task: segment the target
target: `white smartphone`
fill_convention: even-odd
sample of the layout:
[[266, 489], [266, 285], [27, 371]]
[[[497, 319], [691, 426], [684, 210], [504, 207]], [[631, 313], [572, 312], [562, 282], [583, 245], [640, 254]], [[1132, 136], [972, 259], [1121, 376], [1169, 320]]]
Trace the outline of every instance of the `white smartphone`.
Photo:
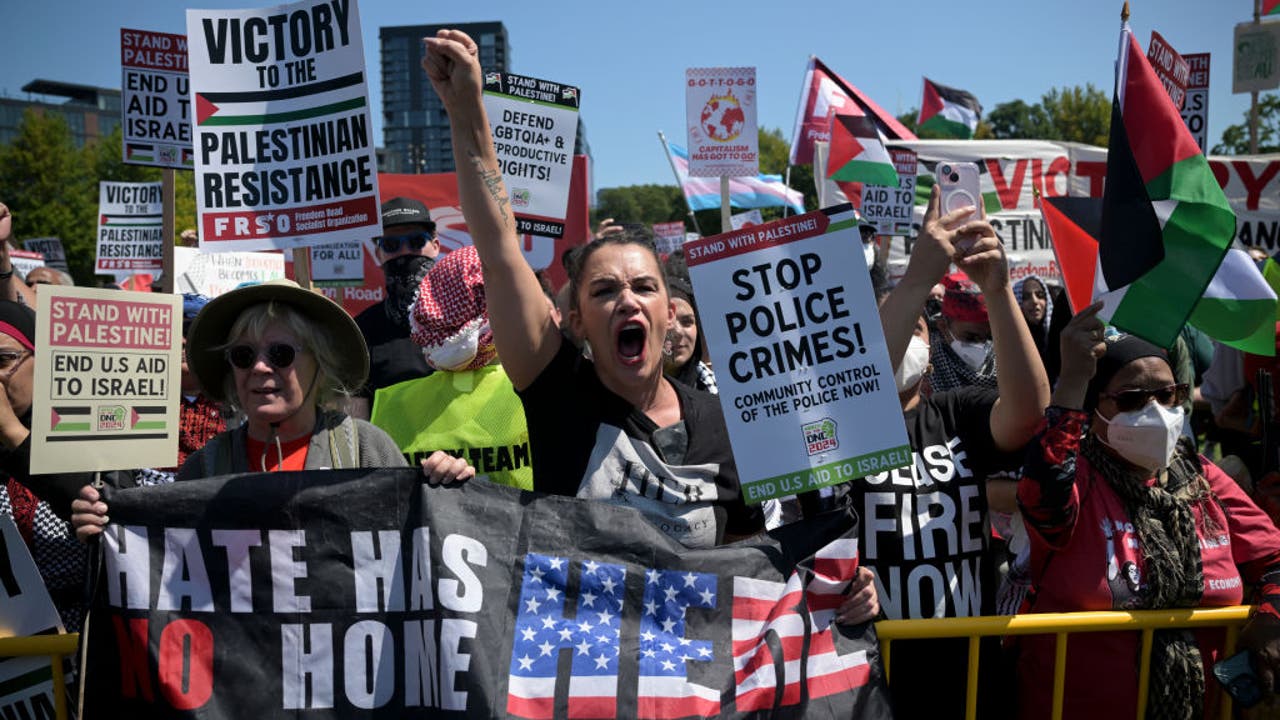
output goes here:
[[979, 172], [976, 164], [968, 162], [939, 162], [936, 167], [936, 176], [941, 192], [941, 213], [945, 214], [964, 207], [980, 207], [981, 195]]

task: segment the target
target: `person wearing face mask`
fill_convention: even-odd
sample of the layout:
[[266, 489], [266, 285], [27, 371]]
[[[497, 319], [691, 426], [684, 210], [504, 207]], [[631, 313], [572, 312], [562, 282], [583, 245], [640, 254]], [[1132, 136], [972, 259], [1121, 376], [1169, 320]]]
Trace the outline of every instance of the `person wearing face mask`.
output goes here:
[[348, 406], [349, 414], [361, 419], [368, 419], [374, 393], [379, 389], [400, 382], [424, 376], [431, 372], [420, 350], [410, 339], [410, 307], [419, 286], [440, 253], [440, 246], [428, 208], [420, 201], [409, 198], [392, 198], [381, 205], [383, 234], [375, 239], [375, 256], [384, 274], [385, 294], [383, 300], [360, 313], [355, 319], [369, 349], [370, 364], [368, 381], [355, 394]]
[[533, 473], [528, 430], [523, 406], [498, 358], [489, 321], [482, 268], [474, 246], [466, 246], [445, 255], [424, 278], [411, 311], [411, 338], [435, 373], [380, 389], [375, 395], [371, 421], [389, 434], [412, 465], [439, 449], [469, 460], [479, 474], [494, 482], [526, 490], [533, 490]]
[[859, 227], [864, 259], [871, 276], [873, 292], [878, 296], [887, 289], [888, 283], [883, 267], [878, 261], [878, 246], [876, 240], [876, 227], [872, 224], [863, 222]]
[[973, 386], [992, 388], [997, 387], [997, 364], [993, 352], [992, 331], [988, 316], [987, 301], [981, 289], [963, 271], [944, 276], [941, 281], [945, 289], [941, 307], [942, 329], [931, 344], [931, 370], [930, 377], [932, 389], [938, 392]]
[[[1046, 415], [1047, 424], [1029, 448], [1017, 496], [1031, 540], [1031, 577], [1035, 589], [1022, 611], [1047, 612], [1223, 606], [1257, 601], [1257, 610], [1240, 635], [1238, 647], [1254, 652], [1253, 664], [1265, 692], [1272, 692], [1280, 663], [1280, 532], [1224, 472], [1180, 438], [1187, 385], [1177, 382], [1165, 351], [1130, 334], [1105, 337], [1097, 303], [1078, 313], [1062, 331], [1062, 373]], [[1136, 713], [1140, 639], [1135, 632], [1074, 635], [1067, 647], [1064, 718], [1132, 718]], [[1224, 656], [1224, 629], [1155, 631], [1151, 654], [1147, 717], [1216, 717], [1221, 687], [1206, 675]], [[1025, 637], [1019, 642], [1019, 716], [1026, 718], [1048, 717], [1055, 653], [1052, 637]], [[1257, 587], [1257, 598], [1246, 596], [1245, 587]]]

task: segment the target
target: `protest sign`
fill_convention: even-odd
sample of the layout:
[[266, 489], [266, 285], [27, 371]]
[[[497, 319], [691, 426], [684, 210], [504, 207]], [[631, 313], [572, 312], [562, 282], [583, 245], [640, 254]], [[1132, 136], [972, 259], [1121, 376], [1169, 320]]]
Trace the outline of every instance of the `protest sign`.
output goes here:
[[45, 266], [45, 261], [44, 257], [41, 253], [24, 250], [10, 250], [9, 254], [13, 267], [24, 277], [32, 270], [36, 268]]
[[824, 487], [909, 464], [911, 456], [897, 392], [853, 210], [845, 205], [699, 240], [684, 248], [717, 375], [719, 394], [746, 502], [754, 503]]
[[1186, 99], [1181, 114], [1188, 128], [1203, 153], [1207, 153], [1207, 125], [1208, 117], [1210, 53], [1199, 53], [1184, 56], [1190, 67]]
[[191, 95], [195, 113], [196, 189], [201, 249], [216, 252], [298, 247], [355, 240], [380, 234], [375, 151], [369, 112], [361, 31], [356, 0], [305, 0], [296, 3], [258, 10], [187, 10]]
[[1270, 90], [1280, 85], [1280, 23], [1274, 22], [1259, 23], [1248, 22], [1237, 24], [1234, 31], [1233, 79], [1232, 93], [1241, 93]]
[[123, 162], [130, 164], [190, 169], [194, 161], [190, 120], [187, 39], [184, 35], [120, 28], [122, 73], [121, 100], [123, 140], [122, 144]]
[[490, 123], [496, 152], [515, 217], [518, 232], [557, 238], [563, 236], [578, 121], [579, 91], [577, 87], [511, 74], [488, 72], [485, 76], [484, 100]]
[[686, 70], [686, 113], [688, 133], [689, 174], [693, 177], [734, 177], [759, 175], [755, 67], [731, 68], [690, 68]]
[[1190, 65], [1184, 57], [1175, 51], [1157, 31], [1152, 30], [1147, 57], [1154, 72], [1165, 88], [1177, 109], [1181, 110], [1184, 106], [1190, 71]]
[[285, 263], [283, 255], [277, 252], [252, 252], [204, 253], [195, 248], [176, 247], [174, 268], [175, 276], [175, 292], [202, 294], [213, 298], [248, 282], [262, 282], [285, 277]]
[[38, 474], [173, 466], [176, 462], [181, 363], [181, 297], [155, 293], [122, 293], [118, 291], [50, 285], [37, 294], [37, 317], [31, 441], [31, 473]]
[[133, 183], [101, 181], [98, 186], [100, 191], [95, 272], [109, 274], [125, 271], [130, 273], [156, 271], [163, 268], [162, 183]]
[[364, 248], [362, 243], [355, 241], [310, 247], [311, 261], [311, 277], [313, 284], [322, 287], [360, 287], [364, 281]]
[[905, 235], [910, 233], [915, 199], [917, 160], [915, 151], [903, 148], [890, 148], [889, 153], [899, 177], [898, 187], [877, 186], [868, 184], [863, 186], [861, 212], [866, 221], [875, 225], [878, 235]]
[[764, 221], [759, 209], [754, 209], [745, 212], [737, 213], [731, 216], [731, 225], [733, 230], [739, 230], [745, 227], [751, 227], [761, 225]]
[[[41, 635], [64, 632], [61, 620], [27, 546], [9, 513], [0, 515], [0, 637], [15, 637]], [[0, 658], [0, 718], [53, 718], [55, 713], [51, 664], [47, 656]]]
[[683, 221], [662, 223], [654, 223], [652, 227], [655, 238], [655, 246], [660, 254], [669, 254], [681, 248], [685, 240], [685, 226]]
[[29, 251], [39, 253], [43, 256], [46, 265], [65, 272], [69, 272], [69, 269], [61, 240], [55, 237], [46, 237], [44, 238], [31, 238], [23, 241], [23, 248]]
[[670, 539], [633, 509], [566, 497], [544, 496], [476, 480], [454, 488], [428, 487], [415, 468], [240, 475], [110, 493], [111, 523], [103, 532], [104, 567], [86, 645], [85, 720], [101, 716], [238, 718], [304, 715], [313, 718], [428, 715], [432, 717], [601, 718], [758, 717], [771, 711], [806, 718], [887, 718], [889, 713], [873, 626], [837, 626], [832, 619], [857, 568], [856, 517], [848, 510], [833, 512], [724, 548], [690, 550]]

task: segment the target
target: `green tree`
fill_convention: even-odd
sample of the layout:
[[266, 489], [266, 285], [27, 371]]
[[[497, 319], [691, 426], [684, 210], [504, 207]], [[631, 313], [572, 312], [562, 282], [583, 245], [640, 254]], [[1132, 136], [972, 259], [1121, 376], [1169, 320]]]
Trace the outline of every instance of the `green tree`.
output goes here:
[[[1261, 95], [1258, 107], [1258, 153], [1271, 153], [1280, 152], [1280, 92]], [[1244, 121], [1240, 124], [1228, 126], [1223, 132], [1221, 143], [1213, 147], [1212, 152], [1216, 154], [1236, 155], [1249, 153], [1249, 110], [1244, 112]]]
[[72, 274], [78, 283], [91, 284], [95, 251], [97, 189], [92, 167], [93, 158], [87, 151], [77, 149], [69, 128], [62, 117], [52, 113], [44, 114], [28, 108], [18, 128], [18, 134], [10, 144], [0, 147], [0, 196], [13, 212], [14, 237], [19, 240], [34, 237], [55, 236], [61, 239]]
[[[897, 116], [896, 119], [922, 140], [933, 139], [953, 139], [939, 133], [933, 129], [922, 130], [917, 126], [916, 121], [919, 115], [919, 108], [913, 108], [908, 111]], [[973, 139], [988, 139], [993, 138], [991, 127], [985, 118], [980, 118]]]
[[1053, 127], [1054, 137], [1049, 139], [1080, 142], [1104, 147], [1108, 145], [1112, 100], [1107, 94], [1090, 83], [1084, 89], [1078, 86], [1051, 90], [1042, 97], [1041, 104]]
[[1020, 99], [998, 104], [986, 115], [986, 122], [990, 125], [992, 137], [998, 139], [1046, 139], [1052, 133], [1051, 124], [1041, 104], [1029, 105]]
[[[159, 182], [162, 178], [162, 168], [124, 163], [122, 150], [123, 144], [122, 131], [119, 125], [112, 133], [98, 140], [92, 147], [94, 174], [97, 181], [148, 182]], [[196, 201], [194, 187], [194, 172], [187, 170], [175, 170], [175, 235], [188, 228], [196, 228]]]

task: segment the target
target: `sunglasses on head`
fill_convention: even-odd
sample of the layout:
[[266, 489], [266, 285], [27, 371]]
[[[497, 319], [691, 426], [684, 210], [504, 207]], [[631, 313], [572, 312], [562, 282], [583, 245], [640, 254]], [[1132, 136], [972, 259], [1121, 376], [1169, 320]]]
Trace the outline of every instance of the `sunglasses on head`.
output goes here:
[[228, 348], [225, 352], [226, 360], [236, 368], [243, 370], [249, 369], [255, 365], [259, 357], [265, 357], [269, 365], [276, 369], [283, 369], [289, 367], [294, 361], [301, 349], [286, 343], [271, 343], [261, 350], [251, 345], [238, 345]]
[[1099, 396], [1113, 399], [1119, 412], [1130, 412], [1139, 410], [1147, 405], [1152, 397], [1160, 404], [1169, 407], [1184, 404], [1189, 394], [1189, 384], [1181, 383], [1153, 389], [1137, 389], [1127, 390], [1112, 394], [1102, 392]]
[[375, 242], [379, 249], [388, 254], [398, 252], [403, 245], [407, 244], [411, 250], [420, 250], [433, 239], [432, 233], [421, 232], [403, 235], [387, 235], [376, 237]]

